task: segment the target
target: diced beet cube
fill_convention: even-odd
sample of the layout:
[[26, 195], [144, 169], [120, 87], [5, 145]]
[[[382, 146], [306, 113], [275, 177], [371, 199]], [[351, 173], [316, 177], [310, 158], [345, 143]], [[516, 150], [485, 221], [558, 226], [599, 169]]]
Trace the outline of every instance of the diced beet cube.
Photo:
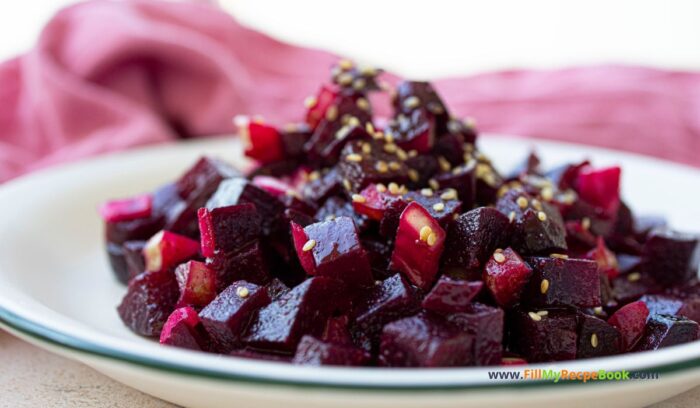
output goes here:
[[416, 313], [421, 306], [414, 290], [399, 273], [379, 283], [362, 295], [355, 303], [354, 314], [356, 330], [364, 333], [374, 341], [380, 333], [383, 326], [390, 322]]
[[326, 115], [327, 109], [332, 106], [338, 94], [337, 90], [323, 84], [316, 97], [309, 98], [306, 103], [307, 107], [306, 121], [313, 130]]
[[134, 332], [143, 336], [154, 337], [159, 336], [164, 324], [175, 307], [179, 295], [178, 286], [173, 272], [169, 270], [160, 270], [142, 273], [129, 282], [127, 292], [118, 308], [118, 312], [124, 324]]
[[484, 282], [499, 306], [507, 308], [512, 306], [518, 303], [525, 287], [529, 281], [532, 274], [532, 269], [511, 247], [504, 250], [497, 249], [486, 264], [483, 275]]
[[404, 210], [400, 218], [399, 225], [396, 236], [395, 245], [391, 260], [391, 269], [401, 271], [413, 283], [426, 291], [433, 283], [437, 274], [441, 255], [443, 250], [446, 233], [434, 218], [420, 204], [412, 202]]
[[352, 61], [346, 60], [340, 60], [337, 65], [331, 69], [333, 83], [337, 84], [340, 88], [341, 93], [345, 95], [366, 95], [368, 92], [380, 90], [381, 88], [377, 80], [377, 76], [384, 71], [372, 67], [360, 66], [355, 65]]
[[477, 281], [472, 281], [456, 280], [443, 276], [437, 282], [429, 293], [425, 297], [422, 302], [422, 307], [427, 310], [443, 314], [463, 312], [483, 287], [483, 282]]
[[202, 157], [197, 163], [181, 176], [181, 178], [176, 182], [177, 190], [181, 198], [190, 202], [204, 200], [194, 211], [201, 207], [209, 196], [215, 192], [222, 180], [234, 177], [240, 177], [240, 173], [229, 165], [217, 159], [206, 157]]
[[566, 164], [552, 169], [546, 173], [547, 178], [551, 179], [560, 190], [566, 190], [574, 187], [576, 183], [579, 174], [583, 168], [590, 165], [590, 161], [585, 161], [578, 163]]
[[99, 212], [104, 221], [109, 222], [118, 222], [150, 217], [152, 212], [152, 194], [145, 194], [126, 199], [108, 201], [99, 207]]
[[341, 283], [332, 279], [321, 277], [314, 277], [307, 280], [265, 307], [259, 313], [257, 321], [252, 325], [245, 340], [250, 347], [257, 350], [266, 350], [281, 353], [293, 353], [303, 335], [307, 334], [317, 336], [321, 334], [328, 318], [333, 311], [335, 302], [331, 302], [327, 300], [337, 298], [342, 290]]
[[254, 120], [249, 120], [245, 118], [239, 124], [239, 132], [246, 143], [245, 152], [246, 156], [256, 160], [261, 163], [266, 164], [282, 160], [285, 156], [284, 148], [280, 132], [273, 126]]
[[510, 190], [498, 200], [496, 207], [500, 212], [512, 219], [514, 229], [512, 246], [520, 253], [529, 255], [556, 252], [565, 252], [567, 248], [565, 236], [566, 232], [563, 220], [558, 210], [549, 204], [532, 198], [529, 194], [518, 190]]
[[265, 287], [261, 287], [257, 285], [243, 281], [239, 281], [234, 283], [222, 292], [208, 305], [200, 312], [199, 316], [205, 329], [210, 336], [214, 345], [219, 352], [226, 353], [241, 345], [241, 341], [248, 327], [255, 317], [256, 312], [270, 303], [270, 298]]
[[693, 236], [676, 232], [666, 229], [659, 229], [651, 231], [642, 251], [643, 264], [642, 269], [646, 271], [660, 283], [667, 285], [677, 285], [685, 283], [696, 277], [700, 263], [700, 240], [697, 236]]
[[329, 318], [320, 339], [322, 341], [337, 344], [352, 344], [352, 338], [349, 329], [349, 318], [346, 314], [342, 316], [334, 317]]
[[395, 119], [390, 121], [386, 129], [386, 134], [392, 137], [397, 145], [406, 151], [411, 150], [415, 150], [419, 153], [426, 153], [431, 150], [435, 142], [435, 128], [432, 117], [427, 111], [420, 109], [416, 109], [409, 113], [397, 115]]
[[192, 307], [182, 307], [173, 311], [164, 325], [160, 335], [160, 343], [166, 345], [195, 350], [208, 350], [208, 339], [197, 313]]
[[[303, 235], [293, 231], [295, 243], [301, 263], [309, 274], [337, 279], [354, 288], [372, 285], [374, 281], [367, 255], [361, 245], [358, 233], [353, 221], [348, 217], [339, 217], [332, 220], [311, 224], [303, 229]], [[313, 266], [308, 265], [308, 252], [313, 256]], [[303, 242], [299, 241], [304, 239], [304, 235], [307, 240]]]
[[458, 199], [456, 191], [452, 189], [434, 191], [428, 188], [420, 191], [410, 191], [404, 195], [404, 200], [411, 202], [416, 202], [429, 212], [432, 217], [436, 219], [442, 228], [447, 229], [461, 212], [462, 204]]
[[207, 266], [216, 272], [216, 278], [218, 289], [222, 290], [235, 281], [242, 280], [260, 285], [264, 285], [270, 281], [269, 267], [266, 261], [266, 255], [259, 241], [255, 241], [235, 252], [227, 252], [217, 253], [212, 257], [207, 259]]
[[316, 266], [313, 254], [310, 250], [304, 250], [304, 248], [310, 240], [303, 227], [291, 221], [290, 227], [291, 227], [292, 236], [296, 252], [302, 268], [310, 275], [317, 275]]
[[201, 235], [202, 254], [207, 257], [211, 257], [218, 252], [234, 252], [260, 238], [262, 222], [254, 204], [247, 203], [223, 207], [218, 207], [210, 210], [206, 208], [200, 208], [198, 212], [199, 224]]
[[450, 323], [438, 315], [424, 313], [416, 316], [406, 318], [387, 324], [382, 331], [380, 350], [380, 364], [391, 367], [450, 367], [467, 366], [473, 364], [473, 336], [468, 332]]
[[497, 248], [503, 248], [507, 246], [510, 238], [510, 226], [508, 218], [493, 208], [481, 207], [472, 210], [460, 215], [450, 228], [447, 239], [444, 260], [446, 265], [463, 268], [468, 271], [473, 271], [480, 275], [483, 267], [489, 258]]
[[331, 197], [325, 201], [315, 214], [315, 219], [322, 221], [326, 221], [341, 217], [349, 217], [353, 219], [357, 228], [361, 232], [366, 231], [370, 226], [370, 221], [368, 217], [355, 211], [353, 207], [352, 203], [340, 197]]
[[280, 129], [281, 140], [285, 157], [292, 159], [302, 158], [304, 152], [303, 147], [310, 138], [312, 133], [312, 130], [308, 124], [304, 123], [294, 123], [292, 124], [287, 124]]
[[[399, 156], [403, 151], [398, 149], [395, 144], [386, 143], [380, 140], [362, 141], [355, 140], [347, 143], [343, 149], [338, 164], [339, 172], [343, 180], [350, 184], [350, 191], [358, 192], [371, 183], [381, 183], [388, 185], [391, 181], [400, 184], [405, 183], [408, 179], [408, 168]], [[386, 146], [393, 146], [392, 149]]]
[[309, 181], [302, 186], [301, 193], [304, 198], [317, 204], [323, 203], [325, 201], [330, 197], [339, 194], [343, 191], [342, 178], [337, 169], [334, 167], [329, 170], [321, 174], [315, 172], [311, 174]]
[[577, 321], [575, 313], [556, 309], [537, 311], [530, 311], [523, 309], [515, 310], [510, 319], [510, 344], [513, 350], [522, 355], [527, 361], [532, 363], [571, 360], [576, 359], [578, 338], [577, 331]]
[[566, 236], [567, 247], [571, 253], [585, 253], [594, 249], [598, 243], [598, 238], [590, 230], [590, 220], [585, 221], [581, 220], [570, 220], [565, 222]]
[[476, 205], [483, 206], [494, 204], [498, 197], [498, 192], [502, 187], [504, 182], [501, 176], [487, 158], [483, 157], [483, 153], [475, 151], [471, 154], [477, 158], [481, 157], [476, 164], [475, 176], [476, 174]]
[[585, 358], [602, 357], [621, 353], [621, 336], [618, 330], [602, 319], [592, 316], [584, 314], [579, 314], [578, 319], [578, 337], [577, 358]]
[[504, 313], [502, 309], [479, 303], [472, 303], [466, 307], [466, 309], [459, 313], [454, 313], [447, 316], [448, 320], [470, 333], [474, 336], [474, 355], [473, 360], [475, 365], [480, 366], [497, 365], [501, 358], [503, 349], [504, 325]]
[[151, 271], [167, 270], [173, 268], [179, 264], [198, 255], [200, 251], [200, 246], [199, 242], [183, 236], [167, 231], [161, 231], [149, 239], [143, 249], [143, 254], [145, 261], [146, 270]]
[[413, 174], [409, 181], [409, 186], [412, 188], [421, 188], [428, 185], [430, 179], [432, 179], [440, 170], [440, 166], [437, 157], [431, 154], [418, 155], [417, 153], [409, 152], [408, 157], [405, 162], [405, 163], [409, 169], [409, 172]]
[[122, 247], [129, 281], [139, 274], [145, 271], [145, 259], [143, 255], [143, 249], [146, 245], [146, 241], [128, 241], [124, 243]]
[[370, 354], [363, 350], [353, 346], [322, 341], [307, 335], [302, 337], [292, 361], [293, 364], [317, 366], [327, 365], [338, 366], [363, 366], [368, 364], [371, 358]]
[[216, 273], [201, 262], [195, 261], [190, 261], [180, 265], [175, 270], [175, 275], [180, 291], [180, 296], [177, 303], [177, 307], [190, 306], [198, 308], [204, 307], [208, 304], [216, 297], [217, 291]]
[[610, 279], [616, 278], [619, 274], [617, 260], [614, 253], [607, 248], [602, 237], [598, 237], [597, 243], [596, 247], [592, 249], [584, 255], [584, 259], [589, 259], [595, 261], [598, 265], [600, 272], [605, 274]]
[[459, 198], [463, 203], [463, 208], [470, 209], [476, 204], [476, 167], [475, 160], [471, 162], [455, 167], [450, 171], [435, 176], [434, 178], [441, 189], [454, 189], [457, 193]]
[[643, 335], [647, 319], [649, 312], [647, 307], [644, 302], [639, 301], [627, 304], [618, 310], [608, 319], [608, 323], [620, 331], [622, 338], [622, 351], [628, 351], [632, 349]]
[[660, 314], [684, 317], [700, 323], [700, 296], [674, 296], [670, 295], [645, 295], [640, 298], [646, 305], [649, 311], [650, 316]]
[[396, 111], [407, 114], [417, 109], [425, 109], [435, 118], [437, 129], [440, 134], [444, 133], [447, 129], [447, 123], [450, 117], [446, 106], [430, 83], [421, 81], [403, 81], [396, 88], [396, 96], [393, 102]]
[[557, 257], [532, 257], [525, 260], [531, 266], [533, 273], [523, 295], [523, 301], [533, 306], [562, 306], [569, 305], [583, 308], [601, 306], [601, 301], [600, 277], [597, 265], [594, 261], [579, 259], [565, 259]]
[[636, 351], [653, 350], [698, 340], [699, 327], [697, 322], [683, 317], [661, 314], [650, 316], [645, 328], [644, 334], [635, 348]]
[[473, 150], [473, 146], [477, 137], [477, 132], [470, 119], [461, 120], [456, 118], [451, 118], [447, 123], [447, 132], [442, 132], [437, 139], [433, 151], [436, 155], [445, 157], [454, 167], [465, 162], [464, 156], [467, 151]]
[[590, 166], [586, 166], [579, 171], [576, 180], [576, 189], [580, 198], [589, 203], [604, 210], [605, 213], [614, 216], [616, 213], [620, 204], [620, 182], [621, 170], [618, 166], [598, 169], [594, 169]]
[[[300, 196], [295, 192], [278, 197], [283, 204], [285, 208], [285, 212], [290, 210], [299, 213], [301, 213], [310, 217], [314, 215], [317, 210], [316, 204], [309, 201], [305, 199]], [[289, 218], [286, 215], [285, 213], [285, 218]]]
[[353, 209], [357, 212], [373, 220], [380, 221], [383, 217], [388, 203], [393, 200], [399, 199], [400, 197], [388, 191], [387, 187], [381, 184], [370, 184], [359, 193], [360, 198], [356, 196], [352, 203]]

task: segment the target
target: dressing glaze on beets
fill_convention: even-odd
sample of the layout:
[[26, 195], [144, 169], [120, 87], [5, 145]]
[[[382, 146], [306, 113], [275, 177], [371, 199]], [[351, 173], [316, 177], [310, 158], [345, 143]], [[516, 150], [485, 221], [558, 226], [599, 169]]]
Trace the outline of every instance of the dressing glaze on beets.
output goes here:
[[[246, 155], [259, 165], [246, 176], [220, 160], [204, 157], [176, 181], [153, 192], [106, 203], [99, 209], [106, 226], [106, 246], [114, 274], [129, 287], [118, 311], [125, 325], [140, 335], [157, 338], [165, 345], [233, 356], [314, 365], [425, 367], [524, 364], [607, 356], [621, 353], [651, 350], [697, 340], [700, 315], [700, 285], [697, 278], [700, 250], [699, 237], [670, 231], [662, 220], [636, 217], [620, 197], [620, 167], [595, 168], [587, 161], [545, 171], [533, 152], [507, 176], [498, 172], [477, 146], [474, 120], [457, 120], [429, 83], [406, 81], [391, 90], [380, 80], [381, 72], [342, 60], [332, 70], [332, 80], [304, 102], [307, 111], [302, 123], [278, 126], [256, 119], [239, 118]], [[370, 93], [391, 92], [394, 115], [391, 119], [373, 117]]]

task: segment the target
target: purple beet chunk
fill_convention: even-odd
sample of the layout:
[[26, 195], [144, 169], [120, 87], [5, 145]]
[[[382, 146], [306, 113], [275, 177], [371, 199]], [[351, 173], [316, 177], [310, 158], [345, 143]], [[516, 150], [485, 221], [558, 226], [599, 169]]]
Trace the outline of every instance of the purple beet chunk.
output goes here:
[[400, 274], [396, 274], [370, 289], [357, 299], [354, 309], [355, 323], [354, 331], [363, 333], [372, 341], [377, 340], [383, 326], [390, 322], [416, 313], [420, 309], [420, 304], [414, 290]]
[[317, 204], [323, 203], [325, 201], [330, 197], [343, 193], [342, 178], [339, 174], [338, 170], [334, 167], [324, 173], [318, 177], [304, 184], [301, 191], [303, 197], [308, 200]]
[[464, 312], [473, 299], [481, 290], [483, 286], [483, 282], [479, 281], [473, 281], [455, 280], [443, 275], [421, 302], [424, 309], [443, 314]]
[[697, 276], [698, 268], [700, 264], [700, 241], [698, 237], [680, 233], [665, 229], [657, 229], [650, 232], [642, 251], [643, 264], [642, 269], [650, 274], [658, 282], [667, 286], [684, 284]]
[[459, 267], [469, 271], [475, 271], [480, 275], [483, 267], [496, 248], [506, 248], [510, 237], [510, 224], [508, 218], [494, 208], [480, 207], [467, 212], [458, 217], [449, 229], [443, 254], [444, 263], [449, 266]]
[[227, 178], [238, 177], [242, 176], [238, 171], [229, 165], [217, 159], [206, 157], [201, 157], [194, 166], [187, 170], [176, 183], [178, 193], [183, 199], [190, 200], [195, 195], [210, 195], [215, 192], [220, 182]]
[[[438, 133], [443, 134], [447, 132], [447, 126], [450, 116], [446, 106], [443, 102], [438, 94], [429, 82], [419, 81], [403, 81], [396, 88], [396, 97], [393, 102], [396, 112], [407, 114], [418, 108], [425, 109], [434, 117], [436, 124]], [[416, 105], [405, 101], [412, 97], [416, 97], [418, 101], [418, 105]]]
[[497, 365], [500, 363], [503, 351], [504, 319], [504, 313], [502, 309], [479, 303], [474, 303], [467, 306], [465, 310], [459, 313], [455, 313], [448, 316], [448, 320], [471, 333], [474, 337], [474, 365], [481, 366]]
[[313, 216], [317, 210], [316, 204], [304, 199], [295, 194], [285, 194], [279, 197], [279, 199], [283, 204], [285, 208], [285, 212], [291, 210], [309, 216]]
[[317, 220], [324, 221], [334, 219], [340, 217], [348, 217], [352, 218], [359, 231], [363, 232], [370, 227], [370, 221], [367, 217], [356, 212], [354, 210], [351, 203], [340, 197], [331, 197], [323, 203], [314, 216]]
[[638, 300], [642, 296], [646, 294], [654, 294], [662, 292], [663, 288], [652, 278], [647, 274], [633, 272], [627, 275], [622, 275], [612, 280], [611, 283], [613, 290], [613, 295], [615, 300], [622, 305]]
[[343, 366], [363, 366], [368, 364], [371, 358], [370, 354], [363, 350], [356, 347], [352, 346], [321, 341], [311, 336], [305, 335], [301, 340], [298, 346], [294, 357], [291, 363], [302, 365], [320, 366], [324, 365]]
[[209, 338], [202, 325], [196, 311], [190, 307], [183, 307], [173, 311], [166, 322], [160, 335], [160, 343], [166, 345], [194, 350], [209, 350]]
[[236, 252], [229, 252], [217, 253], [212, 257], [207, 259], [206, 265], [214, 270], [217, 276], [217, 286], [221, 291], [235, 281], [242, 280], [260, 285], [264, 285], [271, 280], [266, 259], [265, 254], [259, 241], [254, 242]]
[[241, 358], [274, 362], [278, 362], [291, 363], [292, 356], [288, 355], [283, 355], [271, 353], [267, 353], [249, 349], [243, 348], [244, 349], [235, 350], [230, 353], [229, 352], [229, 356]]
[[474, 338], [472, 334], [447, 321], [442, 316], [425, 313], [395, 321], [386, 325], [382, 332], [379, 358], [382, 365], [393, 367], [453, 367], [473, 365], [473, 346]]
[[698, 333], [699, 327], [697, 322], [686, 318], [662, 314], [658, 314], [650, 317], [645, 328], [644, 334], [635, 348], [636, 351], [654, 350], [662, 348], [694, 341], [698, 338]]
[[142, 273], [130, 281], [127, 292], [117, 310], [124, 324], [134, 332], [143, 336], [154, 337], [159, 336], [164, 324], [174, 308], [179, 296], [179, 288], [174, 273], [170, 270], [159, 271]]
[[254, 204], [257, 211], [260, 216], [263, 235], [269, 236], [276, 232], [280, 226], [283, 212], [285, 208], [281, 202], [267, 192], [257, 187], [247, 180], [242, 178], [232, 178], [222, 181], [214, 195], [206, 202], [206, 206], [210, 211], [215, 208], [248, 203]]
[[222, 207], [218, 207], [210, 210], [202, 209], [199, 213], [199, 222], [202, 238], [202, 252], [207, 256], [215, 252], [235, 252], [258, 239], [261, 233], [262, 220], [256, 209], [255, 205], [250, 203]]
[[533, 255], [557, 252], [566, 252], [567, 248], [566, 237], [566, 231], [562, 217], [558, 210], [550, 204], [535, 199], [525, 192], [518, 190], [510, 190], [498, 200], [496, 207], [499, 211], [509, 217], [513, 217], [513, 241], [510, 245], [520, 253]]
[[334, 317], [329, 318], [322, 335], [321, 334], [320, 340], [326, 342], [338, 344], [353, 344], [352, 338], [349, 329], [349, 318], [346, 314], [342, 316]]
[[129, 281], [139, 274], [145, 271], [145, 261], [143, 255], [143, 249], [147, 241], [128, 241], [123, 244], [123, 251]]
[[662, 295], [645, 295], [640, 298], [648, 307], [650, 316], [660, 314], [684, 317], [700, 323], [700, 296], [694, 296], [678, 297], [670, 295]]
[[253, 349], [289, 354], [294, 352], [302, 336], [308, 334], [317, 336], [321, 334], [328, 318], [334, 310], [336, 302], [329, 302], [329, 299], [337, 299], [342, 293], [342, 283], [325, 277], [315, 277], [307, 280], [262, 309], [259, 313], [257, 321], [251, 327], [245, 341]]
[[290, 126], [285, 126], [280, 132], [280, 134], [284, 152], [286, 157], [295, 158], [300, 158], [304, 152], [304, 144], [310, 139], [312, 131], [308, 124], [304, 123], [295, 123]]
[[578, 339], [576, 314], [565, 310], [549, 309], [546, 315], [542, 316], [535, 311], [519, 309], [514, 311], [510, 319], [510, 344], [512, 349], [522, 355], [530, 363], [572, 360], [577, 357], [577, 345]]
[[580, 259], [566, 259], [547, 257], [532, 257], [525, 260], [533, 270], [529, 283], [526, 287], [522, 299], [527, 304], [540, 307], [549, 306], [560, 306], [595, 307], [601, 305], [601, 297], [600, 278], [596, 261]]
[[205, 329], [211, 338], [214, 346], [220, 353], [227, 353], [240, 346], [243, 335], [255, 316], [256, 312], [270, 303], [270, 298], [265, 287], [261, 287], [257, 285], [243, 281], [238, 281], [228, 287], [200, 312], [199, 316]]
[[130, 279], [123, 246], [119, 244], [115, 244], [107, 241], [106, 250], [110, 266], [115, 277], [121, 282], [127, 284]]
[[456, 167], [449, 172], [440, 174], [434, 177], [441, 189], [446, 189], [451, 188], [456, 190], [460, 199], [463, 203], [463, 209], [470, 209], [476, 204], [476, 176], [475, 174], [476, 164], [475, 160], [470, 162]]
[[[408, 168], [404, 162], [397, 156], [396, 151], [390, 153], [385, 150], [386, 143], [379, 140], [372, 140], [370, 141], [352, 141], [346, 144], [341, 153], [340, 161], [338, 163], [339, 173], [344, 183], [346, 179], [350, 186], [350, 191], [354, 192], [358, 192], [371, 183], [382, 183], [386, 185], [391, 182], [395, 182], [402, 185], [408, 181]], [[386, 169], [376, 165], [381, 161], [388, 165]], [[369, 153], [365, 153], [368, 149], [362, 146], [369, 145]], [[352, 160], [356, 157], [362, 158], [358, 160]]]
[[345, 283], [348, 287], [355, 288], [373, 285], [374, 281], [366, 251], [362, 248], [357, 230], [352, 219], [348, 217], [339, 217], [332, 220], [311, 224], [303, 229], [309, 240], [314, 240], [315, 244], [311, 250], [314, 259], [316, 275], [337, 279]]
[[362, 245], [367, 252], [374, 277], [378, 280], [383, 280], [388, 278], [393, 275], [393, 272], [389, 270], [389, 263], [393, 249], [391, 243], [377, 237], [366, 237], [362, 239]]
[[587, 358], [602, 357], [618, 354], [622, 352], [621, 345], [621, 336], [619, 331], [605, 321], [599, 318], [585, 314], [579, 314], [578, 319], [578, 336], [577, 359]]
[[[458, 200], [456, 196], [451, 196], [449, 190], [438, 190], [427, 196], [420, 192], [415, 191], [411, 191], [404, 195], [403, 199], [408, 202], [416, 202], [426, 209], [430, 215], [438, 221], [441, 227], [447, 229], [454, 220], [461, 212], [462, 206], [462, 202]], [[397, 219], [396, 225], [399, 224]], [[446, 197], [444, 200], [442, 197]]]
[[440, 169], [437, 157], [431, 154], [419, 154], [408, 158], [405, 162], [408, 168], [415, 170], [419, 176], [417, 180], [410, 180], [409, 184], [408, 184], [411, 189], [421, 188], [427, 185], [430, 179], [434, 177], [434, 175], [438, 173]]

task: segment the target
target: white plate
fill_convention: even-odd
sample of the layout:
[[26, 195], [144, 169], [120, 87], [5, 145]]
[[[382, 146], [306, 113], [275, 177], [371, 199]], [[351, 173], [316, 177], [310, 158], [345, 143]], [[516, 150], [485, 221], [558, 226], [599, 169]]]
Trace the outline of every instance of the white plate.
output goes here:
[[[87, 364], [125, 384], [177, 404], [196, 407], [254, 406], [319, 407], [453, 407], [482, 406], [499, 407], [552, 405], [589, 406], [597, 402], [609, 406], [643, 406], [700, 385], [700, 341], [653, 352], [590, 360], [533, 366], [568, 370], [649, 370], [659, 372], [662, 379], [611, 383], [557, 384], [528, 381], [489, 381], [486, 368], [415, 370], [304, 367], [223, 357], [167, 348], [133, 334], [121, 324], [115, 309], [125, 290], [111, 275], [104, 253], [101, 222], [94, 209], [104, 200], [149, 190], [177, 176], [203, 154], [211, 154], [242, 164], [239, 144], [229, 138], [149, 148], [49, 169], [0, 186], [0, 326], [33, 343]], [[700, 231], [697, 204], [700, 200], [700, 171], [688, 167], [619, 152], [578, 146], [488, 135], [480, 140], [481, 148], [493, 158], [498, 168], [505, 169], [520, 161], [534, 143], [548, 165], [592, 157], [598, 165], [617, 163], [623, 165], [623, 195], [637, 212], [665, 214], [673, 226], [691, 231]]]

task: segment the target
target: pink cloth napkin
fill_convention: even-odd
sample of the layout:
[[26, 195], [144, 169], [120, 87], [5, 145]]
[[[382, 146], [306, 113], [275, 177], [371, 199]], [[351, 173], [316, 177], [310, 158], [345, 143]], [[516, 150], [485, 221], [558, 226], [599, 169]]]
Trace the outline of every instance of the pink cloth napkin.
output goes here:
[[[115, 150], [175, 139], [179, 136], [203, 136], [234, 131], [231, 119], [234, 115], [262, 113], [269, 121], [282, 122], [301, 118], [303, 98], [315, 92], [338, 57], [325, 52], [287, 45], [239, 25], [229, 15], [209, 5], [142, 0], [125, 2], [93, 1], [72, 6], [57, 14], [44, 29], [35, 48], [24, 55], [0, 65], [0, 182], [48, 165]], [[571, 141], [628, 150], [700, 166], [700, 73], [672, 72], [643, 68], [610, 66], [547, 71], [513, 71], [434, 81], [455, 115], [476, 117], [480, 130]]]

